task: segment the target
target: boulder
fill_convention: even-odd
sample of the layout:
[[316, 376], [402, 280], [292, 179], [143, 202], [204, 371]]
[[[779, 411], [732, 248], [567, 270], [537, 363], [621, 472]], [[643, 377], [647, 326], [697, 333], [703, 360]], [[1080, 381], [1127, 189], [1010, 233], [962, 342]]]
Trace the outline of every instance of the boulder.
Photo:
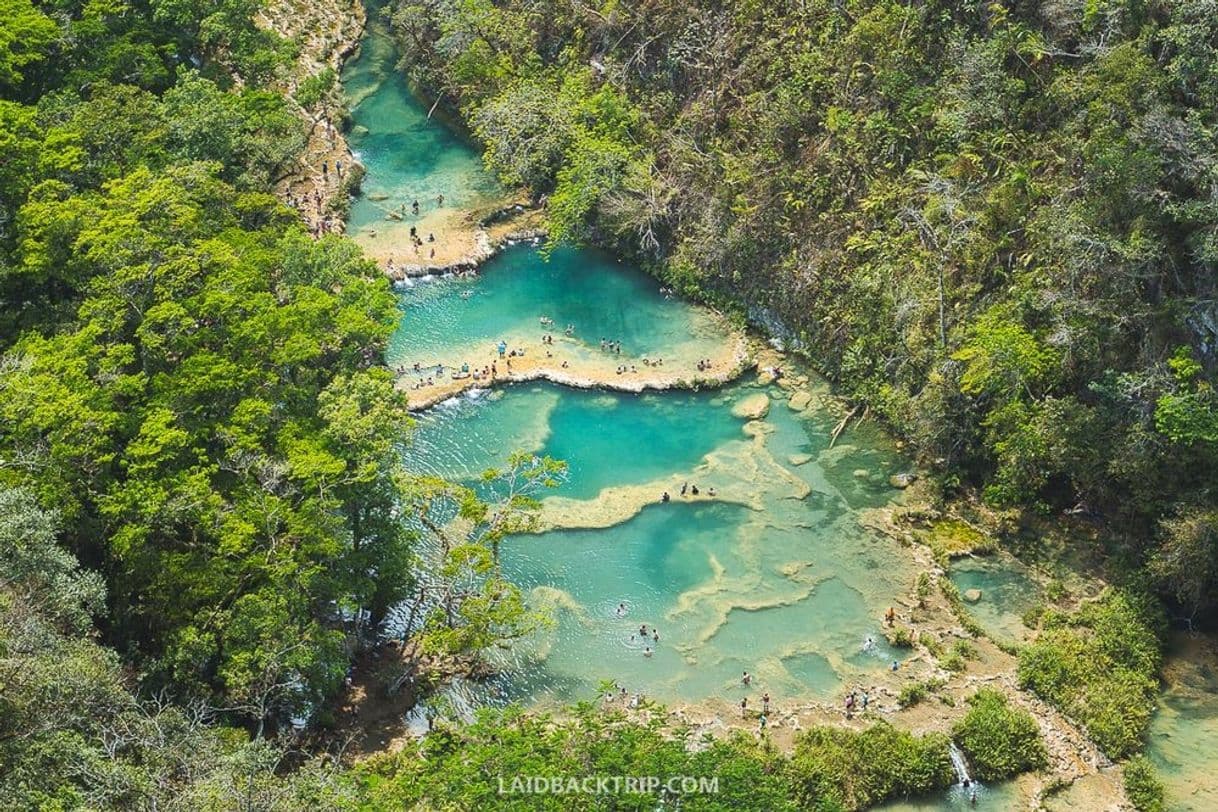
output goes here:
[[894, 488], [901, 489], [907, 488], [917, 479], [917, 475], [912, 473], [898, 473], [890, 476], [888, 480], [890, 486]]
[[732, 413], [735, 417], [751, 420], [763, 419], [767, 416], [770, 408], [770, 399], [765, 393], [757, 393], [743, 398], [733, 406]]
[[852, 476], [857, 479], [867, 479], [870, 477], [870, 473], [865, 469], [853, 469]]
[[796, 466], [800, 466], [809, 462], [813, 459], [813, 455], [806, 453], [789, 454], [788, 459], [789, 464]]
[[971, 603], [976, 603], [982, 598], [982, 591], [976, 588], [972, 588], [964, 591], [962, 596], [965, 601]]
[[808, 407], [811, 401], [811, 394], [805, 390], [798, 390], [792, 394], [788, 401], [789, 408], [796, 411], [803, 411]]

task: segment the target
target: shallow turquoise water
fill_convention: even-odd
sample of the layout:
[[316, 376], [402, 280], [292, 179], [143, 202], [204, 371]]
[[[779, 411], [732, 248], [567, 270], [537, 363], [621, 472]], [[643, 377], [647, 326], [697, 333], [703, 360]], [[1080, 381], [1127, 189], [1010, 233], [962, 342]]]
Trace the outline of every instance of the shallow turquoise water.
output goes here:
[[[498, 695], [545, 703], [589, 698], [601, 679], [616, 679], [631, 690], [666, 701], [739, 700], [741, 671], [755, 674], [751, 692], [769, 691], [776, 699], [813, 696], [827, 698], [899, 657], [884, 644], [879, 620], [885, 607], [911, 586], [907, 559], [892, 543], [859, 525], [858, 511], [894, 499], [885, 477], [903, 464], [882, 434], [863, 426], [830, 450], [827, 437], [837, 418], [819, 411], [796, 413], [785, 406], [786, 392], [741, 384], [710, 392], [672, 392], [639, 395], [565, 389], [551, 384], [517, 384], [493, 392], [474, 390], [419, 414], [416, 442], [404, 461], [409, 468], [468, 482], [518, 448], [563, 459], [571, 466], [569, 480], [554, 498], [576, 517], [599, 516], [599, 529], [570, 529], [508, 539], [503, 546], [504, 566], [537, 606], [554, 609], [557, 625], [505, 653]], [[532, 246], [516, 246], [485, 265], [477, 278], [424, 279], [400, 288], [403, 319], [386, 355], [392, 367], [482, 361], [500, 339], [536, 352], [543, 332], [575, 356], [613, 366], [619, 357], [601, 349], [601, 339], [622, 343], [621, 363], [642, 366], [643, 357], [692, 370], [696, 359], [715, 356], [727, 339], [721, 321], [687, 303], [664, 298], [655, 280], [601, 252], [563, 247], [546, 259]], [[358, 233], [385, 227], [386, 213], [419, 198], [424, 221], [441, 191], [450, 207], [468, 206], [496, 191], [471, 149], [433, 121], [394, 72], [392, 48], [373, 24], [359, 59], [343, 74], [356, 125], [351, 142], [367, 169], [364, 196], [355, 202], [349, 230]], [[731, 414], [733, 402], [761, 390], [774, 398], [768, 419], [751, 425]], [[681, 480], [719, 489], [720, 502], [684, 502], [678, 493]], [[648, 658], [638, 632], [642, 623], [661, 634]], [[611, 493], [625, 509], [603, 518]], [[658, 502], [664, 489], [673, 491], [673, 503]], [[623, 618], [614, 611], [620, 602], [630, 607]]]
[[1218, 777], [1213, 768], [1215, 755], [1218, 751], [1218, 660], [1212, 645], [1203, 649], [1169, 651], [1168, 668], [1175, 678], [1169, 682], [1160, 698], [1160, 707], [1153, 718], [1147, 739], [1146, 753], [1158, 771], [1166, 789], [1167, 809], [1199, 812], [1218, 809]]
[[[396, 70], [397, 52], [373, 8], [369, 10], [369, 26], [358, 56], [343, 69], [342, 83], [351, 111], [352, 128], [347, 139], [358, 160], [368, 169], [362, 187], [362, 195], [352, 203], [347, 233], [357, 234], [385, 226], [387, 213], [393, 211], [410, 218], [412, 201], [419, 200], [421, 214], [434, 213], [437, 209], [456, 210], [472, 207], [502, 191], [492, 177], [484, 171], [480, 158], [468, 144], [439, 121], [427, 118], [427, 107], [414, 96], [400, 71]], [[437, 202], [437, 196], [444, 194], [443, 208]]]
[[1022, 620], [1024, 614], [1040, 601], [1041, 591], [1038, 583], [1013, 560], [965, 559], [953, 562], [948, 576], [961, 592], [975, 588], [982, 592], [981, 600], [967, 605], [967, 609], [988, 632], [1012, 642], [1022, 642], [1029, 631]]
[[[484, 265], [477, 278], [450, 276], [411, 283], [402, 293], [403, 321], [391, 341], [387, 355], [390, 365], [409, 368], [438, 363], [482, 363], [500, 339], [514, 347], [528, 343], [534, 351], [541, 351], [540, 336], [551, 334], [555, 343], [577, 356], [607, 356], [601, 349], [601, 339], [621, 343], [621, 354], [611, 358], [642, 367], [641, 358], [664, 359], [671, 365], [711, 355], [723, 342], [722, 327], [703, 312], [664, 297], [657, 282], [638, 269], [613, 260], [607, 253], [590, 249], [559, 248], [546, 260], [535, 247], [520, 245], [508, 249]], [[552, 327], [541, 324], [542, 316], [553, 321]], [[571, 336], [564, 335], [567, 325], [574, 328]]]
[[[541, 383], [516, 385], [509, 389], [455, 398], [418, 416], [416, 440], [408, 455], [408, 467], [459, 481], [471, 481], [488, 468], [502, 464], [505, 451], [522, 450], [563, 460], [569, 466], [569, 480], [560, 492], [565, 496], [584, 499], [595, 497], [604, 487], [650, 482], [672, 472], [691, 469], [708, 453], [728, 440], [740, 437], [740, 422], [725, 409], [707, 408], [717, 393], [672, 392], [625, 396], [586, 390], [574, 390]], [[621, 458], [624, 449], [630, 449], [628, 461]], [[682, 420], [698, 422], [682, 427]]]
[[[879, 620], [885, 606], [910, 587], [905, 561], [891, 543], [858, 526], [856, 510], [888, 501], [894, 492], [852, 475], [858, 467], [871, 467], [883, 477], [902, 462], [889, 450], [878, 446], [826, 448], [831, 417], [793, 412], [777, 401], [765, 423], [772, 429], [762, 450], [744, 433], [745, 421], [731, 415], [733, 401], [758, 389], [740, 384], [716, 392], [633, 395], [563, 389], [549, 384], [530, 384], [450, 401], [421, 415], [408, 466], [467, 481], [515, 447], [568, 460], [572, 478], [559, 495], [593, 501], [604, 488], [649, 483], [668, 476], [757, 500], [750, 506], [721, 502], [683, 503], [674, 487], [672, 504], [660, 504], [657, 485], [652, 503], [631, 519], [604, 529], [559, 531], [511, 539], [504, 546], [504, 567], [532, 596], [535, 604], [554, 608], [558, 627], [519, 647], [506, 661], [505, 697], [558, 703], [590, 696], [601, 679], [613, 679], [633, 690], [670, 702], [738, 695], [741, 671], [755, 674], [754, 691], [767, 690], [775, 696], [832, 698], [847, 684], [904, 657], [884, 643]], [[643, 623], [662, 635], [649, 658], [638, 632]], [[786, 457], [798, 453], [813, 454], [813, 461], [796, 467]], [[619, 602], [629, 607], [625, 617], [615, 615]]]

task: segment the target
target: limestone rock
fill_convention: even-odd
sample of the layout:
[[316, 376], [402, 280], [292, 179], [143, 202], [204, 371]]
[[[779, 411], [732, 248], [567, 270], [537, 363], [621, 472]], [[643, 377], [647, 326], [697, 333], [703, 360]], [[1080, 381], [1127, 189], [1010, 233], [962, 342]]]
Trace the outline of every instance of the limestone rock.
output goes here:
[[853, 469], [852, 476], [857, 479], [867, 479], [870, 477], [870, 473], [865, 469]]
[[890, 476], [888, 480], [890, 486], [894, 488], [901, 489], [907, 488], [917, 479], [917, 475], [912, 473], [899, 473]]
[[792, 394], [788, 402], [789, 408], [796, 411], [802, 411], [808, 407], [811, 401], [811, 394], [805, 390], [798, 390]]
[[734, 405], [731, 413], [736, 417], [751, 420], [763, 419], [768, 415], [770, 407], [770, 398], [764, 393], [757, 393], [743, 398]]
[[975, 588], [964, 590], [963, 594], [963, 598], [966, 602], [975, 603], [981, 599], [982, 595], [982, 590]]
[[787, 459], [790, 465], [797, 466], [803, 465], [809, 462], [813, 459], [813, 455], [806, 453], [790, 454]]

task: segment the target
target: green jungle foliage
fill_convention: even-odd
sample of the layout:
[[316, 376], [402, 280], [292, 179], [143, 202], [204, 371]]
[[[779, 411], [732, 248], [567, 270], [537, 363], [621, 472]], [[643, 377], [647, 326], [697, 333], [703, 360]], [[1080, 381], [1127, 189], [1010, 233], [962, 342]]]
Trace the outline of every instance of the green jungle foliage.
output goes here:
[[1138, 812], [1162, 812], [1166, 809], [1164, 787], [1155, 772], [1154, 768], [1145, 756], [1137, 756], [1126, 762], [1123, 768], [1123, 774], [1125, 790], [1130, 801]]
[[[473, 725], [439, 728], [423, 741], [398, 754], [381, 756], [361, 766], [357, 772], [374, 808], [411, 808], [456, 809], [501, 808], [504, 802], [499, 790], [517, 776], [681, 776], [718, 780], [716, 791], [681, 794], [680, 808], [696, 810], [860, 809], [886, 800], [948, 787], [954, 778], [945, 736], [934, 734], [918, 737], [880, 722], [860, 732], [816, 727], [798, 736], [793, 752], [785, 757], [766, 741], [739, 734], [733, 738], [696, 740], [661, 711], [646, 723], [627, 721], [621, 713], [584, 704], [574, 708], [574, 719], [558, 721], [516, 711], [484, 711]], [[516, 809], [602, 809], [655, 810], [656, 793], [620, 793], [609, 798], [583, 794], [520, 796]]]
[[984, 781], [995, 781], [1011, 777], [1020, 773], [1041, 768], [1047, 764], [1047, 753], [1035, 720], [1028, 712], [1012, 706], [1004, 693], [990, 688], [983, 688], [968, 699], [969, 711], [953, 728], [952, 736], [966, 756], [977, 778]]
[[1020, 652], [1018, 673], [1020, 685], [1046, 699], [1083, 726], [1092, 740], [1111, 758], [1120, 758], [1138, 751], [1155, 705], [1161, 652], [1158, 634], [1164, 630], [1151, 601], [1141, 600], [1125, 592], [1111, 590], [1094, 602], [1087, 603], [1072, 615], [1048, 609], [1042, 619], [1041, 631], [1035, 641]]
[[865, 403], [905, 435], [946, 486], [973, 485], [996, 506], [1103, 512], [1186, 615], [1203, 617], [1218, 595], [1218, 397], [1214, 387], [1218, 365], [1218, 148], [1218, 17], [1206, 0], [981, 3], [903, 2], [896, 0], [647, 0], [574, 4], [554, 0], [403, 0], [390, 15], [409, 70], [419, 83], [444, 91], [485, 147], [486, 164], [503, 178], [547, 197], [551, 240], [592, 240], [632, 253], [672, 286], [741, 312], [797, 341], [849, 397]]

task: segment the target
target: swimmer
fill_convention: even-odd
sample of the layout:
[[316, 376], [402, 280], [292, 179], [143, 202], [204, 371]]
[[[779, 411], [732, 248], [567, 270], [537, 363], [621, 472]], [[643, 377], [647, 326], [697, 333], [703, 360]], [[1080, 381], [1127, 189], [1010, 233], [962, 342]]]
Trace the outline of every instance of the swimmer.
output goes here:
[[653, 642], [658, 643], [660, 638], [659, 637], [658, 630], [653, 630]]
[[742, 683], [747, 686], [751, 683], [752, 676], [746, 671], [744, 671], [742, 678]]
[[647, 636], [647, 628], [646, 624], [641, 624], [639, 633], [643, 636]]
[[653, 653], [651, 648], [649, 647], [645, 647], [644, 652], [643, 652], [645, 657], [651, 657]]
[[618, 617], [623, 617], [626, 612], [626, 608], [624, 602], [618, 604], [618, 607], [616, 608], [615, 613]]

